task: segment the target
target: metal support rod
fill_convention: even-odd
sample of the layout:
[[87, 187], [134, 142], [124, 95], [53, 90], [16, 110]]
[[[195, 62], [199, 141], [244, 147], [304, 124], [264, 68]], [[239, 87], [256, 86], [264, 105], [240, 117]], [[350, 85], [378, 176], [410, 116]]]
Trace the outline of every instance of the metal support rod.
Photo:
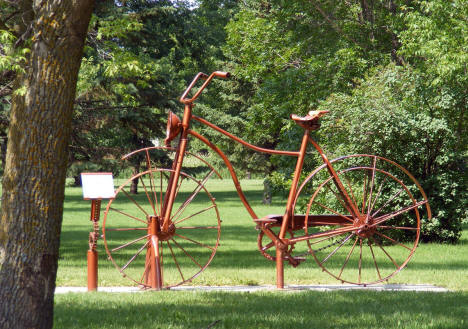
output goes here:
[[278, 289], [284, 289], [284, 259], [283, 261], [284, 253], [284, 245], [280, 242], [279, 241], [276, 245], [276, 281], [277, 285], [276, 285]]
[[97, 251], [93, 250], [88, 250], [87, 255], [87, 287], [88, 291], [97, 291], [98, 268], [98, 255]]
[[99, 223], [101, 203], [101, 199], [92, 199], [91, 210], [91, 217], [90, 219], [93, 223], [93, 231], [89, 235], [89, 249], [87, 253], [87, 285], [88, 291], [96, 291], [98, 286], [97, 279], [98, 281], [98, 261], [97, 242], [99, 235]]

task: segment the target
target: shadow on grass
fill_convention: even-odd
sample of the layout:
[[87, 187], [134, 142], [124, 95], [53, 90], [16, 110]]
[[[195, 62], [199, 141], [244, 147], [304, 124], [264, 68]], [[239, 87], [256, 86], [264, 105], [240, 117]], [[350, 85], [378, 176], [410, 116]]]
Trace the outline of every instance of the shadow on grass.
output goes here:
[[369, 292], [364, 291], [346, 292], [309, 292], [291, 293], [286, 292], [240, 293], [227, 293], [217, 292], [209, 293], [175, 292], [168, 291], [127, 294], [109, 294], [101, 293], [56, 295], [55, 300], [55, 328], [209, 328], [260, 328], [426, 328], [467, 328], [468, 293]]
[[[256, 245], [256, 240], [258, 232], [249, 223], [244, 226], [237, 225], [221, 226], [221, 232], [220, 245], [214, 258], [209, 266], [210, 268], [219, 270], [224, 268], [269, 269], [274, 267], [271, 261], [266, 260], [259, 252]], [[89, 230], [77, 225], [70, 225], [62, 232], [61, 241], [60, 258], [73, 262], [86, 262], [85, 255], [88, 245], [87, 240], [91, 224], [89, 224]], [[420, 254], [419, 257], [415, 257], [408, 263], [412, 270], [466, 270], [466, 264], [463, 260], [451, 259], [441, 263], [423, 259]], [[317, 266], [312, 257], [308, 257], [305, 265], [301, 265], [300, 268], [304, 266]], [[102, 239], [98, 241], [98, 250], [103, 256], [105, 253]], [[383, 268], [392, 268], [392, 264], [388, 262], [387, 264], [379, 265]], [[342, 264], [335, 264], [329, 268], [340, 268]], [[363, 268], [369, 267], [363, 264]], [[249, 244], [247, 251], [246, 244]]]

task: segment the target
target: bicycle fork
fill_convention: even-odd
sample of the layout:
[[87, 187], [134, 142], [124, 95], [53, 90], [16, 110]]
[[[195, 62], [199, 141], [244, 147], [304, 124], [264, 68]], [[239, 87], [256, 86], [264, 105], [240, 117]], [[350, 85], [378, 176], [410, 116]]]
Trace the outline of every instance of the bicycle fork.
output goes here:
[[171, 215], [177, 192], [177, 187], [180, 175], [185, 152], [187, 145], [187, 139], [192, 108], [192, 104], [186, 104], [184, 114], [182, 125], [182, 130], [171, 172], [169, 179], [167, 188], [161, 210], [160, 216], [150, 216], [148, 219], [148, 235], [150, 240], [150, 244], [146, 262], [147, 271], [145, 280], [153, 289], [160, 290], [163, 286], [161, 259], [162, 257], [159, 246], [160, 241], [159, 237], [162, 236], [164, 241], [164, 236], [173, 234], [173, 228], [171, 232]]

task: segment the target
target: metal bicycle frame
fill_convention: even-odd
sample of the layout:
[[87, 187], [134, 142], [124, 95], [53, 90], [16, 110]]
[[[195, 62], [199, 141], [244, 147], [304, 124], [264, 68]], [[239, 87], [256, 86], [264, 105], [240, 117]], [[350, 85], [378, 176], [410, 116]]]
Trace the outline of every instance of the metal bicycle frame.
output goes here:
[[[298, 157], [288, 197], [279, 235], [275, 235], [271, 230], [263, 226], [259, 226], [269, 238], [275, 243], [276, 248], [277, 288], [284, 288], [284, 254], [289, 244], [294, 244], [296, 241], [288, 241], [285, 236], [287, 230], [294, 218], [293, 211], [294, 204], [297, 193], [300, 176], [303, 166], [308, 144], [312, 144], [321, 156], [346, 206], [353, 218], [360, 216], [360, 212], [351, 199], [328, 159], [320, 147], [310, 136], [310, 129], [304, 128], [304, 133], [299, 151], [285, 151], [268, 149], [255, 146], [228, 132], [208, 121], [192, 114], [194, 100], [200, 95], [202, 91], [215, 76], [222, 77], [227, 77], [228, 73], [220, 72], [215, 72], [208, 76], [202, 73], [198, 74], [181, 97], [180, 101], [185, 104], [183, 117], [180, 127], [179, 139], [175, 159], [172, 166], [173, 171], [169, 180], [168, 190], [165, 195], [161, 231], [167, 231], [169, 227], [172, 209], [177, 191], [177, 186], [187, 146], [189, 134], [205, 144], [222, 158], [228, 169], [240, 199], [253, 220], [259, 219], [248, 202], [243, 192], [233, 166], [225, 154], [214, 144], [205, 137], [190, 128], [191, 121], [194, 120], [215, 130], [233, 140], [257, 152]], [[192, 98], [188, 99], [186, 97], [191, 89], [199, 79], [205, 79], [204, 83]]]

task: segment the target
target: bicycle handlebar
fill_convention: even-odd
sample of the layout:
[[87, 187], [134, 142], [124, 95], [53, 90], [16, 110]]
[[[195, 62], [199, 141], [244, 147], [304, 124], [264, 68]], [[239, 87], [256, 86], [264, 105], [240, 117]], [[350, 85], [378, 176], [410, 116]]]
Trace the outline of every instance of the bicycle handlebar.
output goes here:
[[[190, 84], [184, 92], [180, 98], [180, 102], [186, 104], [192, 103], [198, 98], [201, 93], [214, 77], [225, 78], [229, 78], [231, 73], [219, 71], [215, 71], [208, 76], [207, 74], [200, 72], [196, 75]], [[199, 79], [201, 79], [205, 80], [205, 81], [192, 98], [187, 99], [186, 97]]]

